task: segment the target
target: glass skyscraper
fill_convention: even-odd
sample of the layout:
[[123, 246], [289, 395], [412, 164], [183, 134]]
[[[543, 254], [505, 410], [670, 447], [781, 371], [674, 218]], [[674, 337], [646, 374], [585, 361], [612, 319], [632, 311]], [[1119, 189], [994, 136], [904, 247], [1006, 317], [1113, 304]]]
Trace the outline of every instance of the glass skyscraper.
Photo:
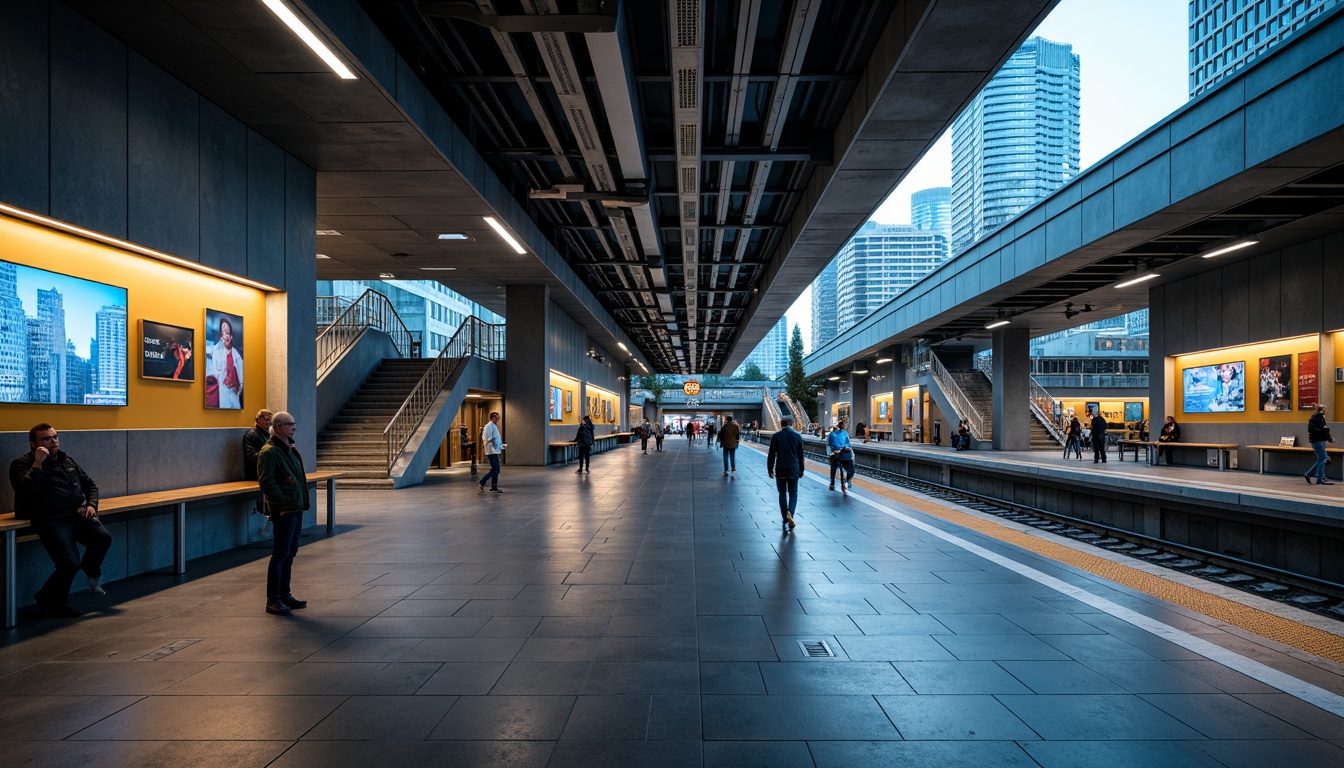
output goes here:
[[1198, 96], [1228, 75], [1244, 67], [1277, 43], [1313, 19], [1339, 4], [1342, 0], [1191, 0], [1189, 6], [1189, 91], [1191, 99]]
[[811, 303], [811, 349], [815, 351], [838, 335], [837, 314], [837, 277], [838, 265], [836, 260], [832, 260], [812, 284]]
[[788, 368], [788, 355], [789, 333], [787, 316], [783, 316], [777, 322], [753, 351], [746, 357], [741, 366], [734, 372], [734, 376], [739, 375], [748, 364], [756, 364], [769, 380], [777, 379], [785, 374]]
[[922, 278], [949, 258], [947, 234], [939, 231], [924, 231], [908, 225], [883, 225], [870, 221], [842, 248], [835, 261], [837, 272], [836, 304], [838, 331], [843, 332]]
[[911, 224], [919, 230], [941, 232], [950, 235], [951, 221], [951, 187], [935, 187], [914, 192], [911, 197]]
[[1080, 61], [1071, 46], [1034, 37], [1025, 42], [955, 121], [952, 130], [952, 254], [960, 252], [1063, 184], [1080, 172], [1079, 115]]

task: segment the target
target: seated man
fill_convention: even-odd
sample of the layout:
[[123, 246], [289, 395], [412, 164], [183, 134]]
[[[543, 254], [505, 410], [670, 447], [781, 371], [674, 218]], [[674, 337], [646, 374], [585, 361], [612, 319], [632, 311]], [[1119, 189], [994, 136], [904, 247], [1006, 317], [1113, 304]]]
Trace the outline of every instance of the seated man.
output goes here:
[[[39, 612], [43, 615], [67, 618], [78, 617], [82, 612], [67, 603], [74, 576], [82, 569], [86, 574], [90, 593], [105, 594], [101, 584], [101, 565], [112, 541], [111, 535], [97, 518], [99, 496], [96, 484], [69, 455], [60, 450], [58, 431], [49, 424], [40, 423], [29, 431], [30, 452], [14, 460], [10, 468], [10, 481], [15, 493], [16, 517], [30, 520], [56, 569], [35, 596]], [[81, 561], [77, 544], [85, 545], [85, 553]]]

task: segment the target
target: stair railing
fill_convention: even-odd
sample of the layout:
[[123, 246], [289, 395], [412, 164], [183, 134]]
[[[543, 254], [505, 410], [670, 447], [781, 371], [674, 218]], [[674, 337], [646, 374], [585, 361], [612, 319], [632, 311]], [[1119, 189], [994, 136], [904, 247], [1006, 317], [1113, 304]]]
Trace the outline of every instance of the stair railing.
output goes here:
[[930, 352], [928, 356], [930, 363], [930, 374], [948, 399], [959, 416], [967, 421], [973, 437], [982, 440], [987, 435], [984, 418], [974, 406], [957, 381], [946, 369], [936, 355]]
[[771, 397], [768, 389], [763, 389], [763, 396], [762, 411], [764, 415], [764, 423], [770, 431], [779, 431], [782, 427], [777, 401]]
[[438, 395], [458, 375], [470, 356], [495, 361], [505, 360], [505, 325], [487, 323], [474, 316], [469, 316], [457, 330], [413, 389], [384, 430], [387, 453], [387, 466], [390, 471], [433, 404]]
[[1029, 401], [1033, 414], [1046, 428], [1055, 439], [1061, 444], [1066, 443], [1066, 436], [1062, 428], [1056, 422], [1054, 416], [1055, 412], [1062, 412], [1062, 407], [1057, 407], [1057, 400], [1032, 376], [1029, 382]]
[[795, 424], [800, 432], [806, 432], [811, 430], [811, 423], [809, 418], [804, 409], [790, 396], [785, 392], [780, 394], [780, 398], [785, 402], [790, 412], [793, 416]]
[[[408, 329], [396, 311], [395, 306], [384, 294], [368, 288], [359, 298], [348, 304], [317, 336], [317, 377], [320, 381], [365, 330], [372, 328], [386, 333], [391, 339], [399, 355], [403, 357], [415, 357], [418, 352], [418, 344], [413, 333]], [[341, 305], [339, 297], [319, 297], [318, 316], [322, 317], [324, 312], [331, 312]]]

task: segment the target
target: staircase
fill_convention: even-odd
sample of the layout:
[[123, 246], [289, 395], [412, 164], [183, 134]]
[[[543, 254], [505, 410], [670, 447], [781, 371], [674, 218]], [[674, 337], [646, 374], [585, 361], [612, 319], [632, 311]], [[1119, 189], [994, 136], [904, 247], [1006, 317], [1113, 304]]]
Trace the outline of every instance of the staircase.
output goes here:
[[358, 488], [393, 488], [393, 482], [388, 476], [387, 444], [384, 431], [434, 360], [421, 358], [404, 359], [390, 358], [384, 360], [327, 426], [318, 438], [317, 465], [318, 470], [335, 470], [346, 473], [336, 482], [343, 487]]
[[1061, 444], [1041, 422], [1033, 414], [1030, 420], [1030, 450], [1050, 450], [1057, 451], [1062, 450]]
[[[984, 419], [985, 433], [978, 438], [985, 441], [993, 440], [993, 396], [991, 383], [981, 370], [954, 370], [948, 372], [974, 407]], [[951, 428], [955, 432], [955, 423]]]

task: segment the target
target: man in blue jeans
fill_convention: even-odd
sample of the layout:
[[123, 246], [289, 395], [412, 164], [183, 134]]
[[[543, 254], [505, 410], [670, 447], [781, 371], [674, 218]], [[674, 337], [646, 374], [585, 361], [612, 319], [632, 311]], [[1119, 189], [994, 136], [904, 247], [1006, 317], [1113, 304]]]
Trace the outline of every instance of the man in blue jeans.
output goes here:
[[1326, 444], [1333, 442], [1332, 436], [1324, 415], [1325, 411], [1325, 405], [1317, 405], [1315, 412], [1308, 422], [1308, 439], [1315, 454], [1316, 461], [1304, 476], [1307, 483], [1311, 484], [1313, 476], [1317, 478], [1317, 485], [1334, 484], [1325, 478], [1325, 468], [1328, 462]]
[[740, 440], [740, 428], [731, 415], [727, 415], [725, 419], [725, 423], [718, 434], [719, 440], [723, 453], [724, 476], [728, 476], [730, 471], [735, 474], [735, 456]]
[[304, 512], [312, 506], [302, 458], [294, 444], [296, 422], [291, 414], [282, 411], [273, 415], [269, 438], [258, 453], [258, 482], [273, 529], [272, 555], [268, 565], [266, 613], [288, 615], [294, 609], [304, 608], [308, 602], [294, 597], [291, 591], [292, 564], [297, 554]]
[[828, 434], [826, 439], [831, 469], [829, 490], [835, 490], [835, 482], [836, 470], [840, 469], [841, 491], [847, 495], [847, 489], [851, 486], [854, 473], [853, 453], [849, 436], [845, 430], [846, 422], [842, 419], [837, 422], [834, 429]]
[[481, 493], [486, 493], [486, 483], [490, 482], [490, 491], [496, 493], [502, 493], [497, 484], [501, 466], [501, 453], [504, 447], [498, 426], [500, 416], [499, 412], [490, 412], [489, 421], [482, 430], [482, 442], [485, 454], [490, 464], [491, 469], [478, 483]]
[[803, 474], [805, 461], [803, 441], [800, 434], [792, 429], [793, 419], [784, 415], [781, 419], [781, 429], [771, 437], [767, 458], [767, 470], [770, 478], [775, 479], [779, 497], [779, 502], [784, 532], [789, 533], [796, 526], [792, 515], [796, 510], [798, 494], [798, 483]]

